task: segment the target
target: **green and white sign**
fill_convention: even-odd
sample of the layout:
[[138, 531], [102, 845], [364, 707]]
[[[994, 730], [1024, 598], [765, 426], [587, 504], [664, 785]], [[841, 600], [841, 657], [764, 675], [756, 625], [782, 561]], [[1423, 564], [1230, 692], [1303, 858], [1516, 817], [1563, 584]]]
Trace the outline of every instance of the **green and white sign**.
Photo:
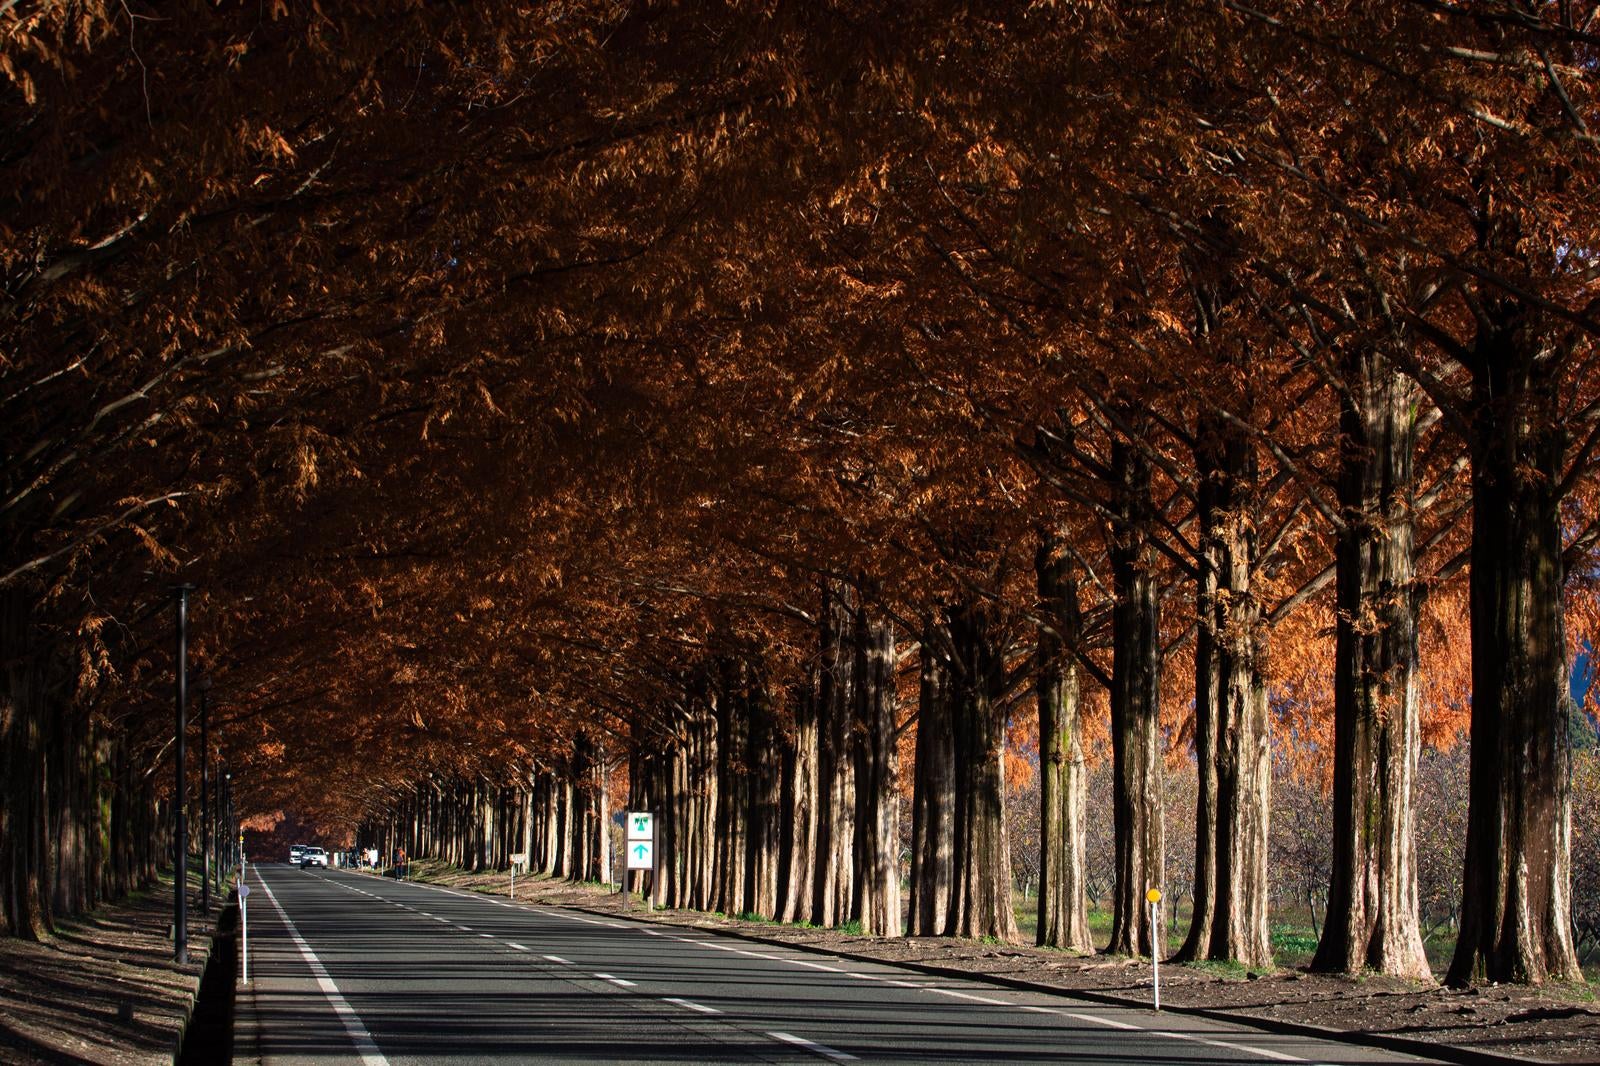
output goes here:
[[654, 840], [653, 815], [649, 812], [629, 812], [626, 816], [626, 865], [628, 870], [653, 870], [654, 866], [653, 856]]

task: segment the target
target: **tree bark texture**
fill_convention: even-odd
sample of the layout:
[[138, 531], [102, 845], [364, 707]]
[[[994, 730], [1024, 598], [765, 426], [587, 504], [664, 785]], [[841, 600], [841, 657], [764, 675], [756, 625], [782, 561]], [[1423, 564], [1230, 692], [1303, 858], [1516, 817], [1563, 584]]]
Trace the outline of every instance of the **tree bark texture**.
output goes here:
[[816, 687], [814, 682], [795, 695], [795, 710], [790, 741], [785, 745], [783, 803], [787, 815], [783, 820], [785, 846], [783, 863], [781, 920], [787, 922], [804, 921], [811, 913], [815, 869], [817, 862], [817, 823], [819, 802], [817, 763], [818, 732]]
[[812, 923], [832, 928], [851, 919], [854, 901], [855, 735], [852, 710], [852, 672], [854, 658], [849, 649], [850, 614], [847, 606], [831, 589], [825, 589], [820, 624], [821, 672], [819, 690], [819, 808], [817, 846], [817, 871], [815, 875]]
[[149, 776], [136, 766], [126, 738], [102, 736], [86, 712], [61, 695], [72, 690], [70, 666], [37, 640], [27, 596], [15, 590], [0, 594], [0, 932], [33, 940], [48, 934], [60, 920], [154, 883], [158, 863], [169, 861], [170, 834], [161, 812], [170, 817], [171, 805], [160, 801]]
[[1328, 911], [1312, 968], [1326, 972], [1355, 973], [1366, 969], [1421, 981], [1432, 978], [1419, 927], [1413, 793], [1420, 750], [1420, 723], [1417, 683], [1419, 592], [1414, 573], [1413, 524], [1414, 387], [1378, 352], [1354, 351], [1345, 361], [1338, 490], [1342, 524], [1337, 533], [1335, 712], [1333, 827]]
[[1566, 441], [1559, 422], [1560, 400], [1552, 355], [1532, 339], [1531, 313], [1504, 300], [1487, 311], [1468, 365], [1473, 374], [1471, 446], [1473, 505], [1470, 587], [1473, 677], [1469, 816], [1459, 937], [1447, 979], [1454, 986], [1477, 980], [1523, 982], [1577, 979], [1580, 974], [1571, 931], [1569, 676], [1563, 614], [1564, 573], [1560, 490]]
[[857, 610], [855, 624], [854, 711], [858, 750], [857, 802], [856, 821], [859, 833], [856, 849], [857, 906], [863, 934], [875, 936], [902, 936], [899, 870], [900, 834], [898, 777], [899, 761], [896, 726], [895, 633], [891, 623], [870, 618], [863, 606]]
[[1111, 716], [1115, 850], [1115, 881], [1113, 889], [1113, 925], [1107, 951], [1116, 954], [1151, 954], [1156, 945], [1145, 896], [1148, 889], [1164, 887], [1163, 773], [1159, 708], [1159, 603], [1151, 536], [1153, 509], [1148, 461], [1132, 446], [1120, 443], [1113, 446], [1114, 512], [1110, 540], [1114, 587]]
[[950, 706], [955, 759], [953, 899], [947, 931], [950, 935], [1014, 942], [1019, 936], [1010, 900], [1011, 866], [1008, 834], [1004, 815], [1005, 775], [1004, 769], [1005, 723], [1001, 705], [1004, 686], [1004, 660], [990, 606], [971, 602], [951, 612], [949, 624], [955, 659], [953, 695]]
[[912, 862], [910, 882], [910, 934], [916, 936], [942, 936], [948, 927], [954, 890], [955, 804], [955, 755], [950, 708], [951, 692], [950, 673], [941, 655], [946, 638], [931, 622], [925, 626], [920, 653], [920, 686], [914, 769]]
[[1036, 691], [1039, 720], [1041, 788], [1041, 815], [1037, 943], [1092, 955], [1094, 946], [1089, 927], [1085, 887], [1085, 836], [1084, 817], [1087, 775], [1081, 731], [1077, 662], [1070, 649], [1080, 641], [1077, 587], [1058, 536], [1051, 531], [1042, 532], [1035, 565], [1042, 623], [1038, 635]]

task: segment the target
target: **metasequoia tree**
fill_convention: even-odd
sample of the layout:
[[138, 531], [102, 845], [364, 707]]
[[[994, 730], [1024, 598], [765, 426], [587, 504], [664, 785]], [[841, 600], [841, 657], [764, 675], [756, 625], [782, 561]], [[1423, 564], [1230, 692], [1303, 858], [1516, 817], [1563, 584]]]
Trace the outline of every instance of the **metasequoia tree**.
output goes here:
[[[365, 3], [337, 16], [208, 10], [180, 23], [115, 5], [13, 5], [1, 13], [10, 206], [4, 208], [0, 618], [7, 815], [0, 836], [8, 929], [25, 933], [152, 875], [161, 843], [151, 775], [167, 751], [165, 583], [202, 584], [196, 661], [218, 674], [226, 752], [257, 812], [285, 809], [482, 869], [524, 850], [549, 875], [602, 877], [612, 792], [659, 814], [658, 901], [899, 933], [900, 742], [913, 727], [911, 931], [1014, 938], [1004, 804], [1008, 737], [1025, 696], [1039, 710], [1041, 941], [1085, 950], [1081, 680], [1109, 690], [1115, 807], [1114, 952], [1161, 951], [1143, 893], [1164, 883], [1162, 762], [1196, 745], [1195, 917], [1184, 954], [1265, 964], [1270, 713], [1333, 716], [1334, 865], [1321, 967], [1418, 974], [1413, 808], [1425, 587], [1468, 573], [1472, 622], [1472, 803], [1456, 981], [1571, 976], [1566, 615], [1600, 534], [1592, 499], [1594, 311], [1592, 4], [1499, 9], [1280, 4], [1268, 12], [1175, 0], [1143, 8], [821, 6], [780, 12], [645, 12], [591, 4], [460, 21], [453, 12]], [[1333, 662], [1305, 663], [1309, 615], [1332, 622]], [[373, 785], [326, 788], [356, 758]], [[1470, 461], [1472, 525], [1452, 482]]]

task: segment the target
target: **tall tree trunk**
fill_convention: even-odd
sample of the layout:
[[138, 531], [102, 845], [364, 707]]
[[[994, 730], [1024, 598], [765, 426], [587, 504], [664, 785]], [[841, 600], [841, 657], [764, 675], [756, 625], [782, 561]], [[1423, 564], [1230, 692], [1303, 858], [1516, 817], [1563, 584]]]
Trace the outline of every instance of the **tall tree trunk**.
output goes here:
[[1113, 680], [1111, 696], [1111, 727], [1113, 754], [1113, 805], [1116, 861], [1112, 925], [1108, 953], [1151, 955], [1157, 944], [1145, 898], [1148, 889], [1164, 887], [1163, 772], [1159, 710], [1160, 645], [1159, 640], [1159, 603], [1151, 529], [1153, 518], [1148, 461], [1129, 444], [1113, 445], [1115, 515], [1109, 540], [1116, 601], [1113, 610]]
[[746, 913], [747, 818], [749, 810], [748, 733], [749, 721], [743, 662], [731, 662], [725, 666], [716, 699], [716, 717], [719, 735], [718, 784], [715, 841], [715, 885], [713, 909], [732, 916]]
[[776, 918], [779, 908], [778, 894], [781, 844], [780, 815], [782, 780], [783, 746], [770, 697], [761, 671], [751, 670], [747, 679], [746, 706], [749, 714], [748, 845], [744, 909], [765, 918]]
[[1417, 677], [1419, 593], [1415, 582], [1412, 521], [1415, 388], [1378, 353], [1370, 349], [1351, 352], [1345, 362], [1338, 489], [1343, 525], [1337, 535], [1334, 786], [1332, 795], [1333, 835], [1327, 915], [1312, 969], [1352, 974], [1365, 969], [1418, 980], [1431, 977], [1419, 927], [1413, 792], [1420, 747]]
[[953, 891], [955, 783], [955, 757], [951, 718], [949, 673], [940, 657], [940, 636], [931, 622], [925, 626], [920, 652], [921, 678], [914, 767], [910, 934], [916, 936], [942, 936], [948, 928]]
[[699, 910], [715, 909], [714, 882], [716, 825], [720, 805], [729, 799], [721, 793], [720, 765], [722, 742], [718, 734], [715, 707], [703, 693], [695, 702], [693, 735], [695, 739], [694, 760], [688, 767], [688, 788], [692, 790], [690, 838], [685, 853], [688, 866], [688, 907]]
[[1215, 901], [1209, 958], [1237, 961], [1249, 967], [1271, 967], [1272, 961], [1268, 919], [1268, 832], [1271, 786], [1270, 734], [1266, 687], [1262, 671], [1267, 631], [1255, 587], [1257, 550], [1256, 463], [1254, 443], [1241, 434], [1230, 433], [1226, 440], [1221, 514], [1218, 527], [1221, 568], [1217, 580], [1218, 635], [1217, 806]]
[[1535, 342], [1532, 314], [1506, 300], [1488, 310], [1468, 365], [1473, 373], [1472, 475], [1473, 501], [1470, 589], [1473, 673], [1469, 815], [1459, 937], [1447, 980], [1454, 986], [1477, 980], [1527, 982], [1581, 977], [1571, 933], [1569, 673], [1564, 632], [1561, 487], [1566, 440], [1560, 422], [1558, 362]]
[[818, 725], [816, 688], [813, 683], [796, 696], [792, 739], [786, 747], [784, 796], [786, 853], [781, 921], [800, 922], [810, 917], [817, 860], [818, 808]]
[[1202, 420], [1195, 451], [1198, 480], [1197, 510], [1200, 530], [1196, 563], [1196, 632], [1194, 650], [1194, 740], [1197, 775], [1194, 862], [1193, 906], [1188, 934], [1174, 961], [1186, 962], [1206, 958], [1210, 949], [1217, 894], [1217, 825], [1219, 816], [1216, 773], [1218, 758], [1218, 726], [1221, 698], [1217, 641], [1218, 612], [1217, 599], [1220, 564], [1217, 526], [1220, 510], [1217, 470], [1219, 465], [1216, 425]]
[[855, 624], [855, 714], [860, 755], [856, 817], [860, 832], [856, 858], [859, 914], [863, 934], [877, 936], [901, 936], [902, 932], [899, 872], [900, 831], [898, 778], [899, 762], [896, 731], [895, 638], [892, 623], [870, 620], [865, 607], [858, 607]]
[[819, 626], [821, 641], [821, 675], [819, 689], [819, 808], [817, 850], [818, 871], [814, 880], [813, 923], [831, 928], [849, 920], [853, 904], [853, 860], [855, 797], [855, 740], [851, 717], [852, 659], [847, 647], [848, 607], [826, 587]]
[[0, 713], [0, 756], [4, 761], [4, 802], [0, 806], [0, 878], [3, 882], [5, 931], [13, 936], [37, 940], [47, 934], [52, 925], [44, 879], [46, 848], [45, 722], [42, 679], [30, 637], [31, 627], [26, 601], [19, 593], [0, 593]]
[[1041, 815], [1037, 943], [1092, 955], [1094, 947], [1089, 927], [1085, 889], [1085, 836], [1084, 817], [1087, 775], [1081, 732], [1077, 662], [1069, 648], [1080, 641], [1077, 587], [1057, 533], [1042, 531], [1036, 559], [1036, 572], [1042, 621], [1038, 635], [1036, 692], [1039, 720], [1041, 789]]
[[1016, 942], [1018, 933], [1011, 904], [1011, 867], [1008, 832], [1004, 813], [1005, 779], [1004, 767], [1005, 723], [1000, 705], [1004, 686], [1004, 661], [992, 609], [988, 605], [968, 604], [950, 614], [950, 633], [956, 656], [954, 698], [951, 704], [955, 759], [955, 842], [953, 876], [954, 892], [948, 932], [959, 937], [993, 937], [1004, 942]]

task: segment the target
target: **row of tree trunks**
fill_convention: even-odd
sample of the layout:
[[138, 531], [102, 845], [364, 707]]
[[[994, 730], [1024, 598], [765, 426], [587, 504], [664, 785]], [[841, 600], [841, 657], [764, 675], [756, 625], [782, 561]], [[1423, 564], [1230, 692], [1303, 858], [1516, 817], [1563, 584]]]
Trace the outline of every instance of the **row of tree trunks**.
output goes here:
[[35, 641], [26, 598], [14, 592], [0, 596], [0, 907], [5, 935], [36, 939], [52, 931], [57, 919], [77, 914], [155, 882], [158, 863], [171, 860], [170, 803], [163, 802], [150, 776], [136, 763], [126, 737], [105, 737], [94, 727], [87, 710], [60, 699], [71, 674]]
[[883, 936], [903, 933], [899, 860], [898, 734], [894, 680], [895, 636], [893, 627], [832, 589], [825, 590], [814, 684], [794, 694], [783, 712], [776, 705], [757, 656], [729, 657], [686, 687], [673, 732], [656, 731], [639, 740], [632, 764], [630, 805], [656, 814], [656, 867], [647, 883], [651, 899], [658, 904], [834, 926], [855, 922]]
[[411, 857], [430, 856], [473, 871], [508, 870], [514, 854], [526, 855], [529, 870], [546, 876], [593, 881], [609, 881], [611, 870], [609, 805], [606, 795], [606, 762], [603, 747], [582, 734], [560, 767], [538, 768], [509, 786], [480, 779], [430, 780], [420, 784], [399, 802], [386, 820], [361, 826], [357, 840], [364, 846], [377, 846], [384, 855], [403, 847]]

